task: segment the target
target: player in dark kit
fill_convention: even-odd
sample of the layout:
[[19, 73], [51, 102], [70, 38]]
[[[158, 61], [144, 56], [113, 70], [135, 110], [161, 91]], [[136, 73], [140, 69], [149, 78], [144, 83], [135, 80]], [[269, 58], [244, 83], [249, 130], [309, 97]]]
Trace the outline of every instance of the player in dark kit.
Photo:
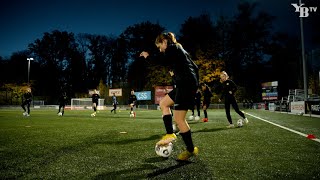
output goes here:
[[113, 93], [112, 100], [113, 109], [111, 110], [111, 114], [114, 110], [114, 114], [116, 114], [116, 110], [118, 102], [117, 101], [117, 97], [116, 99], [115, 93]]
[[211, 97], [213, 96], [211, 90], [208, 86], [207, 84], [203, 83], [202, 82], [201, 86], [203, 93], [203, 98], [204, 96], [202, 107], [204, 112], [204, 116], [205, 116], [202, 121], [204, 122], [208, 122], [207, 108], [209, 108], [211, 101]]
[[130, 94], [128, 102], [129, 102], [130, 112], [130, 116], [133, 115], [131, 116], [136, 117], [136, 112], [133, 111], [133, 109], [136, 104], [137, 98], [135, 94], [134, 95], [134, 90], [132, 89]]
[[[32, 99], [32, 97], [31, 88], [27, 88], [27, 89], [23, 96], [24, 100], [22, 104], [21, 103], [21, 107], [22, 107], [24, 111], [23, 115], [26, 116], [30, 116], [30, 106]], [[27, 106], [27, 111], [25, 107], [25, 106]]]
[[92, 101], [93, 105], [92, 106], [94, 110], [94, 111], [91, 115], [91, 116], [95, 116], [97, 111], [98, 102], [100, 97], [96, 89], [95, 89], [93, 94], [92, 95]]
[[[186, 150], [179, 154], [177, 158], [178, 160], [183, 161], [188, 160], [190, 157], [198, 154], [198, 148], [194, 146], [192, 139], [191, 129], [188, 123], [185, 118], [188, 110], [194, 106], [194, 100], [195, 96], [199, 83], [199, 79], [198, 68], [192, 60], [189, 55], [184, 49], [180, 43], [178, 43], [173, 33], [169, 32], [160, 34], [156, 39], [155, 44], [160, 51], [164, 56], [156, 62], [164, 66], [168, 67], [170, 70], [170, 75], [174, 77], [175, 83], [174, 89], [168, 93], [165, 97], [161, 99], [160, 104], [162, 112], [162, 116], [164, 124], [166, 131], [166, 133], [158, 143], [157, 141], [157, 146], [166, 145], [176, 140], [177, 136], [173, 132], [172, 122], [172, 118], [170, 110], [170, 106], [174, 105], [174, 119], [180, 131], [180, 134], [186, 146]], [[139, 55], [145, 58], [149, 57], [149, 52], [144, 51]]]
[[67, 100], [67, 97], [65, 92], [63, 92], [59, 98], [58, 100], [59, 104], [59, 108], [58, 115], [60, 115], [60, 112], [62, 117], [64, 115], [64, 111]]
[[218, 100], [224, 99], [225, 108], [226, 114], [229, 124], [227, 127], [230, 128], [234, 127], [230, 113], [230, 104], [231, 104], [233, 108], [243, 119], [245, 123], [247, 123], [249, 122], [247, 118], [245, 116], [239, 109], [236, 101], [234, 95], [237, 90], [237, 87], [235, 83], [231, 80], [230, 80], [228, 75], [224, 70], [220, 75], [220, 80], [222, 84], [222, 94], [220, 99]]

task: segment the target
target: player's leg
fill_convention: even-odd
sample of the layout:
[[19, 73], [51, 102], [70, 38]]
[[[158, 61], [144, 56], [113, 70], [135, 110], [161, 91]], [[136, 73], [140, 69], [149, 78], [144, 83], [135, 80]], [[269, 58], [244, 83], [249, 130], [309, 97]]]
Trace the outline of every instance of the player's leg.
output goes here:
[[197, 102], [196, 104], [197, 112], [197, 113], [200, 118], [200, 102]]
[[249, 122], [247, 118], [245, 117], [244, 113], [240, 111], [237, 103], [234, 97], [231, 101], [231, 104], [234, 109], [238, 115], [239, 114], [244, 120], [246, 124], [247, 123]]
[[190, 158], [190, 157], [198, 154], [198, 148], [194, 146], [190, 127], [185, 118], [186, 114], [187, 114], [187, 110], [176, 110], [174, 111], [176, 124], [178, 125], [180, 132], [179, 134], [181, 135], [184, 142], [186, 146], [186, 150], [179, 154], [177, 159], [183, 161], [184, 161]]
[[234, 127], [233, 122], [232, 124], [232, 119], [230, 113], [230, 103], [226, 98], [225, 103], [225, 110], [227, 119], [229, 123], [230, 124], [226, 127]]
[[30, 107], [31, 101], [28, 101], [27, 104], [27, 116], [30, 116]]
[[[173, 131], [173, 125], [171, 112], [170, 108], [174, 103], [173, 101], [168, 94], [162, 99], [161, 99], [160, 103], [160, 107], [162, 111], [162, 116], [164, 124], [166, 131], [166, 136], [163, 137], [162, 140], [172, 139], [176, 139], [176, 137]], [[170, 142], [162, 141], [157, 142], [160, 144], [163, 143], [165, 143], [166, 144]]]
[[27, 104], [25, 100], [21, 105], [21, 106], [24, 111], [23, 115], [26, 115], [26, 110], [25, 105]]
[[204, 102], [203, 106], [203, 110], [204, 114], [203, 122], [208, 122], [207, 108], [208, 104], [207, 102]]
[[62, 108], [62, 117], [64, 115], [65, 105], [63, 105]]

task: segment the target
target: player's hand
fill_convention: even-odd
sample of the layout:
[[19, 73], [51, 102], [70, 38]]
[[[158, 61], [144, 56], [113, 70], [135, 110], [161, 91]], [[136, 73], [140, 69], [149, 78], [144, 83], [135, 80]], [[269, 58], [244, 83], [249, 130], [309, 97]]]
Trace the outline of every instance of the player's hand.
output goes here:
[[140, 53], [140, 58], [142, 55], [145, 59], [146, 58], [149, 56], [149, 53], [145, 51], [144, 51]]
[[220, 102], [221, 102], [221, 99], [217, 100]]
[[232, 91], [228, 91], [230, 92], [228, 93], [232, 95]]

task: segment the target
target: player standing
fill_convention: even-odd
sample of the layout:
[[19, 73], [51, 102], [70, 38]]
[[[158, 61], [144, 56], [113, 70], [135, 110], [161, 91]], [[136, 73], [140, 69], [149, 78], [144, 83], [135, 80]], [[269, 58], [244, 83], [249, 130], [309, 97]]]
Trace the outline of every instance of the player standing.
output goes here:
[[58, 103], [59, 101], [59, 109], [58, 114], [61, 113], [62, 117], [64, 115], [64, 111], [67, 100], [67, 97], [65, 92], [63, 92], [59, 98]]
[[[22, 104], [21, 103], [21, 107], [22, 107], [24, 111], [23, 115], [26, 116], [28, 116], [29, 118], [30, 114], [30, 106], [32, 99], [32, 97], [31, 88], [27, 88], [26, 91], [23, 96], [24, 100]], [[25, 107], [25, 106], [27, 106], [27, 111]]]
[[130, 116], [132, 113], [133, 117], [136, 117], [136, 112], [133, 111], [134, 106], [136, 106], [137, 97], [136, 96], [134, 93], [134, 91], [132, 88], [129, 98], [129, 102], [130, 112]]
[[201, 83], [201, 87], [203, 92], [203, 98], [204, 96], [202, 107], [204, 112], [204, 116], [205, 116], [202, 121], [204, 122], [208, 122], [207, 108], [210, 106], [211, 100], [212, 95], [213, 97], [211, 90], [207, 84], [203, 83]]
[[91, 115], [91, 116], [95, 116], [97, 111], [98, 102], [100, 97], [96, 89], [95, 89], [93, 94], [92, 95], [92, 101], [93, 105], [92, 106], [94, 110], [94, 111]]
[[116, 110], [118, 102], [117, 101], [117, 97], [116, 99], [115, 93], [113, 93], [112, 100], [113, 109], [111, 110], [111, 114], [114, 110], [114, 114], [116, 114]]
[[[166, 145], [173, 141], [177, 138], [173, 132], [172, 121], [172, 117], [170, 111], [170, 106], [174, 105], [174, 118], [177, 124], [180, 131], [180, 134], [186, 146], [187, 151], [184, 151], [178, 155], [177, 159], [184, 161], [190, 158], [190, 157], [198, 154], [198, 148], [194, 146], [192, 139], [191, 129], [185, 118], [188, 110], [194, 106], [194, 100], [198, 84], [199, 77], [198, 72], [198, 68], [194, 62], [191, 59], [188, 53], [183, 49], [182, 45], [177, 42], [175, 37], [173, 33], [169, 32], [160, 34], [156, 39], [155, 44], [162, 54], [163, 52], [164, 54], [163, 58], [158, 62], [165, 66], [168, 66], [171, 71], [170, 74], [174, 78], [175, 82], [175, 86], [173, 90], [168, 93], [165, 97], [161, 99], [160, 104], [163, 116], [163, 120], [165, 127], [166, 131], [166, 135], [156, 144], [161, 145]], [[139, 55], [145, 58], [149, 57], [149, 52], [144, 51]]]
[[247, 123], [249, 122], [247, 118], [245, 116], [239, 109], [238, 105], [235, 99], [234, 95], [237, 90], [237, 87], [235, 83], [231, 80], [230, 80], [228, 75], [225, 71], [221, 71], [223, 72], [220, 75], [220, 80], [222, 84], [222, 94], [220, 99], [218, 100], [224, 99], [225, 108], [226, 114], [229, 124], [227, 127], [230, 128], [234, 127], [230, 113], [230, 104], [231, 104], [233, 108], [243, 119], [245, 123]]

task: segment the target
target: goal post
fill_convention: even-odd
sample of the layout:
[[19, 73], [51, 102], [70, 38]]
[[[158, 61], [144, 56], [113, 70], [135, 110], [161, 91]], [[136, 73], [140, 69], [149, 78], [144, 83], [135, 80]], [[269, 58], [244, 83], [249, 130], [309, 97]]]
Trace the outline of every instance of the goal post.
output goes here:
[[[90, 98], [72, 98], [71, 101], [71, 110], [77, 110], [92, 109], [92, 99]], [[97, 109], [99, 110], [103, 110], [104, 108], [104, 99], [100, 99], [99, 98], [98, 103]]]

